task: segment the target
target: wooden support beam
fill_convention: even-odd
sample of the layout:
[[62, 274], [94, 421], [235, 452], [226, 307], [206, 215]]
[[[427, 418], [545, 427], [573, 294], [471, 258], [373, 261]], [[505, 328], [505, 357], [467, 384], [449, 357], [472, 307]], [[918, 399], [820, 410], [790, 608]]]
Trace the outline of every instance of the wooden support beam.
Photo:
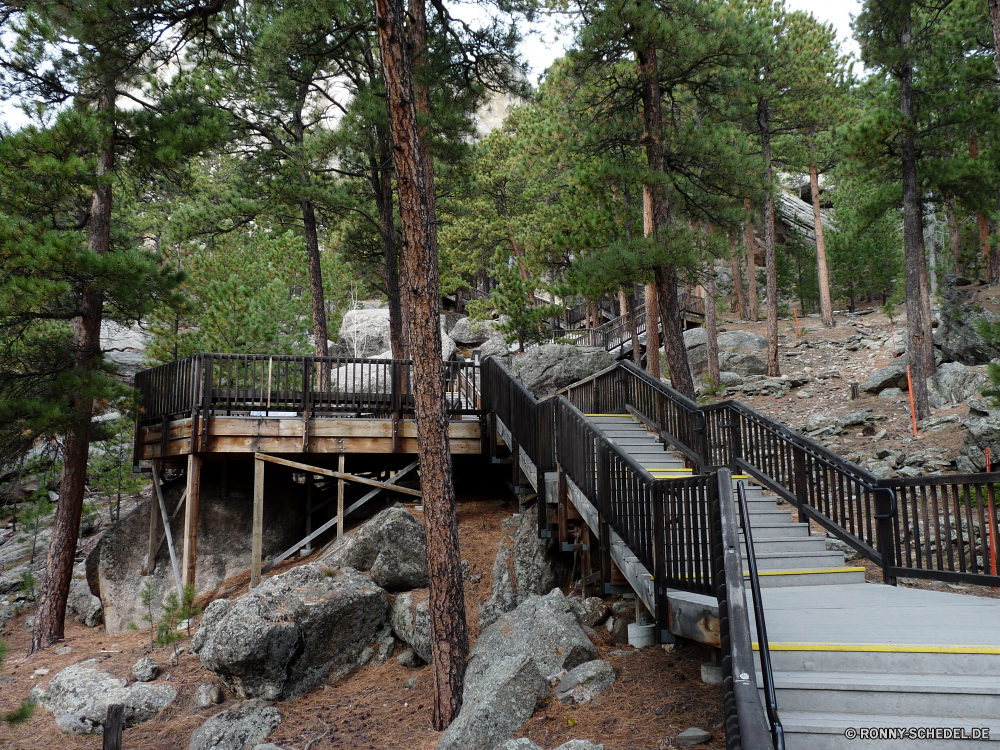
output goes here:
[[262, 532], [263, 512], [264, 476], [265, 462], [256, 456], [254, 476], [253, 519], [251, 546], [251, 572], [250, 589], [254, 588], [260, 584], [261, 580]]
[[[309, 539], [312, 532], [312, 516], [314, 511], [313, 504], [313, 491], [314, 487], [313, 474], [307, 471], [305, 475], [306, 489], [306, 509], [305, 526], [306, 538]], [[305, 546], [305, 551], [307, 555], [311, 552], [311, 545], [307, 542]]]
[[345, 480], [343, 479], [345, 467], [345, 454], [340, 454], [338, 466], [341, 477], [338, 478], [337, 496], [338, 502], [338, 513], [337, 536], [338, 546], [343, 545], [344, 519], [344, 504]]
[[393, 476], [384, 482], [385, 487], [378, 487], [368, 492], [361, 498], [346, 509], [344, 515], [348, 515], [352, 512], [360, 507], [383, 491], [390, 491], [397, 482], [419, 466], [419, 461], [414, 461], [402, 469]]
[[[173, 511], [170, 513], [170, 521], [173, 522], [182, 507], [186, 505], [187, 490], [185, 489]], [[156, 545], [153, 557], [154, 561], [166, 539], [166, 533], [160, 535], [159, 541]]]
[[[392, 490], [400, 493], [422, 498], [422, 491], [396, 486], [384, 482], [339, 471], [330, 470], [261, 453], [255, 453], [255, 459], [273, 463], [304, 471], [309, 471], [320, 475]], [[344, 457], [342, 453], [340, 457], [342, 466]]]
[[183, 597], [183, 586], [181, 577], [178, 566], [177, 559], [170, 528], [169, 518], [162, 492], [160, 481], [158, 462], [154, 462], [152, 471], [153, 475], [153, 482], [156, 496], [159, 506], [165, 530], [175, 583], [178, 591], [179, 596]]
[[197, 549], [197, 532], [199, 508], [200, 481], [202, 458], [196, 454], [192, 453], [188, 457], [185, 517], [182, 575], [182, 585], [194, 584], [195, 580]]

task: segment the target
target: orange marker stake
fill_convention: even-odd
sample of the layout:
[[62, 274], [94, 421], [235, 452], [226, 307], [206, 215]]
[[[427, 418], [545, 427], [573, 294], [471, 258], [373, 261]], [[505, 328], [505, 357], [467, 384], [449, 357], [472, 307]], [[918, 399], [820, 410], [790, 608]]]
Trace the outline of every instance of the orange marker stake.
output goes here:
[[909, 364], [906, 368], [908, 384], [909, 397], [911, 409], [912, 427], [914, 436], [917, 436], [917, 424], [915, 416], [915, 409], [913, 396], [912, 383]]
[[794, 308], [792, 308], [794, 318], [796, 326], [798, 336], [801, 336], [801, 332], [798, 321], [797, 314]]
[[[988, 483], [987, 487], [988, 509], [990, 520], [989, 524], [991, 553], [990, 557], [991, 571], [991, 575], [996, 576], [997, 572], [996, 537], [996, 526], [995, 505], [993, 487], [992, 483]], [[987, 474], [991, 472], [991, 461], [990, 448], [988, 445], [985, 450]], [[995, 586], [992, 590], [996, 590]]]

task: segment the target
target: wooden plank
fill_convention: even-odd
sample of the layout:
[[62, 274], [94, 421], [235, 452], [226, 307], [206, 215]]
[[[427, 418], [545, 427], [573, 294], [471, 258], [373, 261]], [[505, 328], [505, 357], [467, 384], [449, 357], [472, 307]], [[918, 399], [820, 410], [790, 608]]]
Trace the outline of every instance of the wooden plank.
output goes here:
[[153, 482], [160, 510], [163, 523], [165, 528], [168, 547], [175, 582], [179, 596], [183, 596], [183, 586], [180, 574], [171, 532], [168, 514], [162, 492], [160, 481], [158, 461], [153, 463]]
[[197, 454], [191, 453], [188, 458], [185, 517], [182, 577], [183, 585], [194, 584], [196, 566], [200, 484], [200, 477], [202, 460]]
[[251, 544], [251, 572], [250, 589], [254, 588], [260, 584], [261, 580], [262, 535], [264, 480], [265, 462], [259, 458], [255, 456], [254, 487], [254, 498], [252, 535]]
[[[357, 509], [383, 491], [390, 489], [386, 487], [380, 487], [374, 489], [367, 493], [361, 498], [344, 511], [345, 516]], [[411, 463], [399, 471], [385, 482], [386, 485], [394, 485], [407, 474], [419, 466], [419, 460]]]
[[[313, 488], [314, 481], [312, 472], [306, 472], [305, 476], [306, 488], [306, 513], [305, 524], [306, 538], [308, 539], [312, 532], [312, 516], [314, 511], [313, 502]], [[311, 550], [311, 546], [307, 544], [306, 549], [307, 555]]]
[[[335, 471], [269, 455], [258, 453], [254, 455], [256, 459], [270, 462], [304, 471], [311, 471], [316, 474], [382, 488], [388, 488], [394, 491], [422, 498], [422, 491], [390, 485], [384, 482], [339, 471]], [[344, 456], [340, 455], [339, 467], [344, 465]]]
[[263, 568], [261, 572], [266, 572], [293, 554], [299, 549], [313, 540], [320, 535], [337, 524], [339, 520], [339, 516], [335, 516], [310, 534], [276, 557]]
[[344, 503], [345, 483], [344, 476], [346, 476], [344, 472], [345, 466], [345, 454], [340, 454], [338, 464], [339, 472], [337, 491], [338, 507], [337, 517], [338, 515], [337, 534], [338, 546], [343, 545], [344, 519]]
[[[173, 522], [181, 508], [185, 506], [187, 495], [187, 490], [185, 489], [175, 508], [170, 515], [171, 524]], [[166, 534], [161, 534], [153, 555], [154, 561], [166, 539]]]

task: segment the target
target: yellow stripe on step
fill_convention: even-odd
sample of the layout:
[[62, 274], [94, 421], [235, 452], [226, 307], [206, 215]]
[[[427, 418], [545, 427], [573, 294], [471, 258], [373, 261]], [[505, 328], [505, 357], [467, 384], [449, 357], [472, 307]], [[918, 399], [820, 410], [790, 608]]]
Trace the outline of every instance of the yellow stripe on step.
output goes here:
[[598, 417], [617, 417], [628, 418], [635, 421], [635, 418], [628, 414], [585, 414], [585, 416], [589, 418]]
[[[959, 644], [955, 645], [905, 644], [871, 643], [821, 643], [799, 642], [777, 643], [769, 642], [769, 651], [804, 651], [914, 653], [969, 654], [1000, 655], [1000, 647], [994, 646]], [[752, 642], [753, 651], [759, 651], [759, 642]]]
[[[791, 570], [758, 571], [758, 576], [800, 575], [811, 574], [843, 573], [856, 572], [865, 572], [865, 567], [843, 567], [837, 568]], [[749, 577], [749, 572], [744, 572], [744, 577]]]

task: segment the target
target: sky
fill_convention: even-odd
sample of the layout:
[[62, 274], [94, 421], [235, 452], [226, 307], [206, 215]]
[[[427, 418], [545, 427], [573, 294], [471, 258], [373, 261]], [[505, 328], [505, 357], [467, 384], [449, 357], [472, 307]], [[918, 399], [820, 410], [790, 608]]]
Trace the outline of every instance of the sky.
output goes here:
[[[523, 53], [530, 66], [532, 82], [537, 82], [538, 78], [552, 62], [563, 54], [572, 41], [568, 33], [560, 34], [554, 22], [548, 21], [534, 25], [533, 34], [526, 35], [522, 48]], [[786, 0], [787, 5], [794, 9], [810, 12], [820, 21], [833, 24], [839, 39], [843, 42], [845, 51], [850, 51], [859, 56], [858, 46], [851, 37], [851, 16], [860, 12], [861, 6], [860, 0]], [[0, 121], [14, 128], [22, 126], [25, 122], [24, 116], [8, 102], [0, 102]]]

